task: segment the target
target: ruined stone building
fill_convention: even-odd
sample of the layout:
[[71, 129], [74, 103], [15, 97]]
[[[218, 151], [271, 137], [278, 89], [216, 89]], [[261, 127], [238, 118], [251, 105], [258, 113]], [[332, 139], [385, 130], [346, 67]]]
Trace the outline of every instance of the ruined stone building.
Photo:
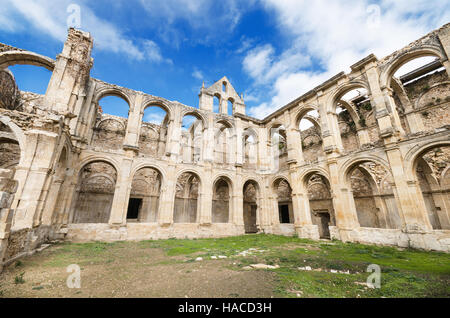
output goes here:
[[[1, 92], [0, 117], [0, 264], [31, 252], [47, 240], [62, 239], [70, 241], [218, 237], [264, 232], [315, 239], [328, 238], [354, 242], [381, 244], [445, 251], [450, 250], [450, 140], [449, 135], [450, 75], [450, 23], [382, 59], [370, 55], [352, 65], [350, 73], [340, 73], [261, 120], [247, 116], [243, 95], [237, 93], [226, 77], [199, 91], [199, 107], [191, 107], [159, 97], [110, 84], [91, 77], [93, 40], [90, 34], [71, 28], [62, 52], [54, 59], [4, 44], [0, 45]], [[27, 64], [52, 70], [52, 75], [45, 95], [20, 91], [8, 66]], [[115, 96], [125, 100], [129, 107], [127, 119], [107, 114], [99, 106], [105, 96]], [[433, 56], [434, 61], [399, 77], [393, 75], [406, 63], [423, 56]], [[163, 109], [166, 115], [160, 126], [144, 120], [144, 111], [155, 107]], [[184, 127], [183, 119], [192, 117], [189, 127]], [[310, 126], [300, 125], [306, 120]]]

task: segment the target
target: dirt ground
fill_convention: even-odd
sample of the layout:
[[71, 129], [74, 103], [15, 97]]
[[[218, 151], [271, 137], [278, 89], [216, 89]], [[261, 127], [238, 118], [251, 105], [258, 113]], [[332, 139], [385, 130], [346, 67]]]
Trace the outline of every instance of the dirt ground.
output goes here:
[[[149, 297], [202, 298], [217, 297], [221, 298], [232, 297], [259, 297], [268, 298], [274, 295], [273, 288], [275, 277], [274, 273], [265, 271], [247, 271], [230, 269], [233, 265], [233, 259], [192, 261], [192, 256], [167, 256], [163, 250], [159, 248], [145, 250], [144, 256], [141, 249], [125, 248], [120, 250], [120, 255], [114, 259], [108, 258], [104, 262], [92, 261], [81, 261], [81, 289], [71, 289], [67, 287], [66, 281], [70, 273], [66, 272], [65, 264], [52, 264], [52, 258], [57, 254], [60, 247], [54, 246], [42, 252], [21, 260], [19, 267], [13, 264], [8, 267], [0, 277], [0, 289], [5, 297]], [[24, 283], [16, 284], [14, 278], [25, 272], [23, 276]]]
[[[154, 241], [101, 243], [59, 243], [33, 255], [19, 260], [9, 265], [0, 276], [0, 297], [9, 298], [13, 297], [26, 298], [40, 297], [77, 298], [102, 297], [171, 298], [268, 298], [272, 297], [305, 298], [329, 297], [334, 298], [390, 298], [401, 297], [414, 298], [443, 297], [450, 298], [450, 254], [331, 241], [313, 241], [290, 237], [258, 234], [217, 239], [179, 240], [174, 239]], [[71, 264], [75, 264], [80, 268], [81, 288], [69, 288], [66, 283], [72, 272], [66, 271]], [[366, 284], [372, 272], [367, 270], [372, 263], [380, 267], [380, 286], [375, 288]]]

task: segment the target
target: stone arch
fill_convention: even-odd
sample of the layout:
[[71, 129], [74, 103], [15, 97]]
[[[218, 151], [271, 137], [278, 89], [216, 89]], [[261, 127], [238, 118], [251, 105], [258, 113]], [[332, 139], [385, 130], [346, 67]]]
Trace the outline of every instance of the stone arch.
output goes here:
[[357, 158], [346, 163], [344, 171], [344, 183], [348, 188], [351, 193], [359, 223], [363, 227], [400, 229], [402, 223], [395, 196], [395, 190], [387, 193], [382, 193], [383, 181], [387, 181], [387, 177], [391, 181], [390, 186], [394, 186], [392, 173], [388, 165], [378, 158]]
[[[246, 127], [248, 128], [244, 128], [242, 136], [242, 161], [245, 168], [250, 169], [256, 168], [258, 164], [259, 160], [259, 137], [257, 132], [251, 127]], [[253, 141], [249, 141], [250, 138], [253, 138]]]
[[288, 143], [287, 130], [286, 126], [279, 122], [274, 122], [270, 127], [268, 131], [268, 143], [271, 147], [272, 155], [275, 161], [275, 165], [278, 165], [278, 169], [281, 170], [287, 168], [288, 152]]
[[[138, 144], [140, 155], [142, 156], [146, 155], [157, 158], [161, 158], [165, 156], [170, 130], [172, 129], [173, 117], [172, 109], [169, 103], [161, 99], [151, 98], [153, 99], [147, 99], [142, 105], [139, 122], [138, 135]], [[154, 108], [148, 112], [149, 115], [160, 115], [164, 116], [162, 122], [155, 122], [145, 121], [144, 118], [146, 110], [150, 108]], [[164, 114], [159, 114], [158, 112], [162, 112]]]
[[295, 127], [299, 127], [300, 123], [300, 122], [308, 113], [312, 111], [316, 111], [319, 112], [319, 107], [315, 105], [307, 104], [306, 105], [302, 105], [295, 116]]
[[[0, 139], [2, 139], [12, 146], [16, 148], [15, 152], [16, 154], [16, 159], [11, 158], [14, 162], [14, 166], [21, 166], [25, 159], [25, 149], [26, 140], [25, 135], [20, 127], [15, 124], [9, 117], [5, 116], [0, 116], [0, 123], [5, 126], [2, 130], [4, 131]], [[13, 144], [17, 144], [17, 147], [13, 146]]]
[[333, 195], [329, 178], [320, 170], [312, 169], [304, 175], [302, 181], [308, 198], [312, 224], [317, 225], [320, 238], [327, 239], [331, 238], [329, 226], [336, 226], [336, 220], [334, 208]]
[[450, 177], [447, 173], [450, 167], [450, 143], [448, 141], [422, 147], [413, 157], [412, 166], [414, 170], [413, 179], [415, 181], [422, 196], [428, 218], [433, 229], [450, 229], [450, 209], [447, 204], [450, 198]]
[[336, 103], [346, 94], [351, 91], [355, 89], [362, 88], [367, 90], [367, 93], [370, 97], [371, 93], [370, 86], [366, 80], [357, 79], [340, 85], [332, 92], [328, 98], [327, 105], [327, 112], [331, 112], [335, 113], [336, 111]]
[[[414, 107], [416, 109], [423, 107], [426, 102], [422, 100], [426, 94], [430, 92], [431, 90], [440, 86], [449, 85], [450, 87], [450, 81], [443, 81], [445, 82], [436, 83], [430, 86], [429, 89], [420, 94], [418, 98], [416, 99]], [[445, 91], [448, 92], [448, 91], [449, 90]], [[449, 96], [450, 96], [450, 95], [446, 95]], [[420, 105], [421, 104], [423, 105]]]
[[383, 65], [383, 69], [380, 75], [380, 87], [391, 87], [391, 81], [394, 75], [399, 68], [403, 65], [414, 59], [427, 56], [434, 56], [438, 58], [442, 63], [448, 59], [442, 51], [440, 47], [432, 45], [423, 45], [417, 48], [413, 48], [403, 53], [398, 55]]
[[222, 175], [218, 176], [213, 183], [212, 212], [212, 223], [228, 223], [230, 219], [230, 214], [232, 210], [233, 205], [232, 203], [233, 183], [230, 177]]
[[[206, 129], [205, 123], [207, 122], [203, 115], [200, 112], [192, 110], [186, 110], [181, 113], [180, 124], [181, 128], [180, 133], [181, 133], [180, 140], [180, 153], [181, 161], [185, 163], [196, 163], [202, 160], [204, 153], [204, 133]], [[183, 123], [186, 117], [189, 116], [195, 118], [194, 122], [190, 123], [190, 127], [184, 131], [183, 127]]]
[[94, 95], [93, 102], [96, 105], [97, 109], [99, 104], [100, 100], [106, 97], [113, 96], [119, 98], [123, 100], [128, 104], [129, 110], [130, 111], [133, 104], [134, 96], [130, 95], [127, 91], [126, 89], [122, 89], [118, 87], [103, 86], [96, 90], [96, 91]]
[[272, 190], [275, 197], [277, 201], [278, 209], [279, 223], [282, 224], [294, 224], [294, 214], [292, 202], [292, 188], [287, 178], [279, 177], [274, 179], [272, 183]]
[[233, 125], [229, 120], [225, 119], [220, 119], [215, 121], [214, 147], [214, 161], [219, 164], [226, 164], [224, 165], [234, 164], [235, 158], [235, 153], [236, 133], [235, 129]]
[[201, 180], [198, 174], [190, 170], [184, 170], [178, 174], [176, 184], [174, 206], [174, 218], [173, 216], [174, 223], [197, 223], [200, 213], [201, 203]]
[[118, 175], [118, 170], [109, 162], [105, 160], [96, 160], [92, 158], [82, 164], [78, 174], [78, 180], [76, 189], [76, 193], [72, 217], [72, 223], [106, 223], [109, 221]]
[[149, 97], [151, 98], [145, 98], [141, 106], [141, 120], [142, 122], [142, 117], [146, 108], [154, 106], [158, 107], [162, 109], [166, 112], [167, 116], [167, 122], [170, 122], [174, 120], [174, 111], [172, 105], [167, 101], [161, 98]]
[[202, 122], [203, 128], [204, 130], [208, 128], [208, 121], [204, 114], [201, 112], [195, 109], [189, 109], [185, 108], [181, 111], [180, 116], [180, 123], [181, 123], [184, 117], [187, 116], [192, 116], [196, 118]]
[[53, 71], [55, 66], [55, 61], [50, 58], [36, 53], [24, 51], [14, 50], [10, 50], [12, 51], [8, 51], [0, 53], [0, 69], [6, 68], [10, 66], [19, 64], [22, 65], [33, 65], [43, 67], [50, 71]]
[[430, 150], [434, 148], [450, 146], [450, 141], [446, 140], [441, 140], [443, 141], [438, 141], [430, 143], [424, 142], [420, 145], [418, 145], [409, 150], [405, 156], [405, 170], [410, 180], [414, 180], [413, 175], [414, 177], [417, 166], [417, 162], [420, 157], [424, 154]]
[[261, 203], [261, 189], [258, 181], [252, 179], [248, 179], [242, 184], [243, 198], [243, 216], [245, 233], [258, 233], [258, 224], [260, 219]]
[[137, 168], [133, 169], [131, 186], [127, 212], [127, 222], [134, 221], [146, 223], [156, 223], [158, 219], [160, 207], [160, 200], [161, 190], [163, 186], [163, 175], [159, 169], [151, 165], [144, 164]]

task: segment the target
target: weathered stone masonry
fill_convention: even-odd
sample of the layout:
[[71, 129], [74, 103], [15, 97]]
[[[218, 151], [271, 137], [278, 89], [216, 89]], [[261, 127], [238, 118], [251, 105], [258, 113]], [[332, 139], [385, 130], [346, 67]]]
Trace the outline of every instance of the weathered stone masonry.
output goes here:
[[[244, 97], [236, 92], [226, 77], [209, 87], [201, 87], [198, 109], [91, 78], [93, 38], [87, 33], [71, 28], [62, 52], [54, 60], [41, 55], [0, 44], [0, 65], [3, 81], [14, 88], [14, 80], [7, 67], [17, 64], [29, 64], [51, 69], [52, 75], [45, 96], [19, 91], [21, 103], [2, 104], [0, 110], [0, 258], [0, 264], [30, 252], [47, 240], [60, 239], [75, 241], [103, 240], [107, 241], [170, 238], [218, 237], [260, 232], [299, 236], [312, 239], [334, 238], [346, 241], [404, 246], [445, 251], [450, 250], [450, 140], [449, 136], [450, 72], [450, 25], [446, 25], [381, 60], [371, 55], [352, 65], [350, 74], [340, 73], [262, 120], [246, 117]], [[104, 114], [99, 103], [104, 96], [118, 96], [129, 104], [128, 119]], [[408, 61], [423, 56], [435, 56], [435, 63], [399, 78], [394, 77], [395, 72]], [[144, 110], [157, 105], [167, 113], [161, 126], [143, 122]], [[186, 130], [182, 129], [182, 119], [191, 115], [196, 121]], [[302, 120], [309, 120], [314, 126], [304, 131], [298, 127]], [[365, 93], [346, 99], [346, 93], [356, 89]], [[218, 100], [219, 113], [213, 111], [214, 99]], [[232, 115], [226, 110], [231, 103]]]

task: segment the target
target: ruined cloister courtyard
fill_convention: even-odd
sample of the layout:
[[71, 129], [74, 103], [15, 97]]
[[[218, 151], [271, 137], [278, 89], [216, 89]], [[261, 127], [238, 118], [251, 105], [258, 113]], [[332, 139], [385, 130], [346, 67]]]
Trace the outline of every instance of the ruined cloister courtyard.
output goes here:
[[[201, 86], [197, 108], [91, 78], [93, 39], [89, 33], [70, 27], [63, 50], [55, 59], [0, 43], [0, 272], [0, 294], [7, 297], [61, 296], [240, 297], [335, 297], [418, 297], [449, 296], [450, 252], [450, 79], [450, 24], [446, 24], [390, 55], [380, 59], [372, 54], [352, 65], [349, 73], [341, 72], [263, 119], [252, 118], [246, 114], [245, 97], [237, 92], [226, 75], [209, 87]], [[30, 65], [51, 70], [51, 77], [44, 95], [21, 91], [9, 66]], [[84, 289], [75, 291], [65, 288], [66, 267], [71, 264], [81, 265]], [[369, 264], [378, 264], [382, 270], [382, 283], [389, 288], [373, 289], [364, 284]], [[103, 101], [115, 97], [126, 104], [127, 116], [110, 115]], [[420, 58], [430, 58], [426, 64], [397, 76], [402, 68]], [[164, 114], [160, 125], [145, 120], [152, 111]]]

